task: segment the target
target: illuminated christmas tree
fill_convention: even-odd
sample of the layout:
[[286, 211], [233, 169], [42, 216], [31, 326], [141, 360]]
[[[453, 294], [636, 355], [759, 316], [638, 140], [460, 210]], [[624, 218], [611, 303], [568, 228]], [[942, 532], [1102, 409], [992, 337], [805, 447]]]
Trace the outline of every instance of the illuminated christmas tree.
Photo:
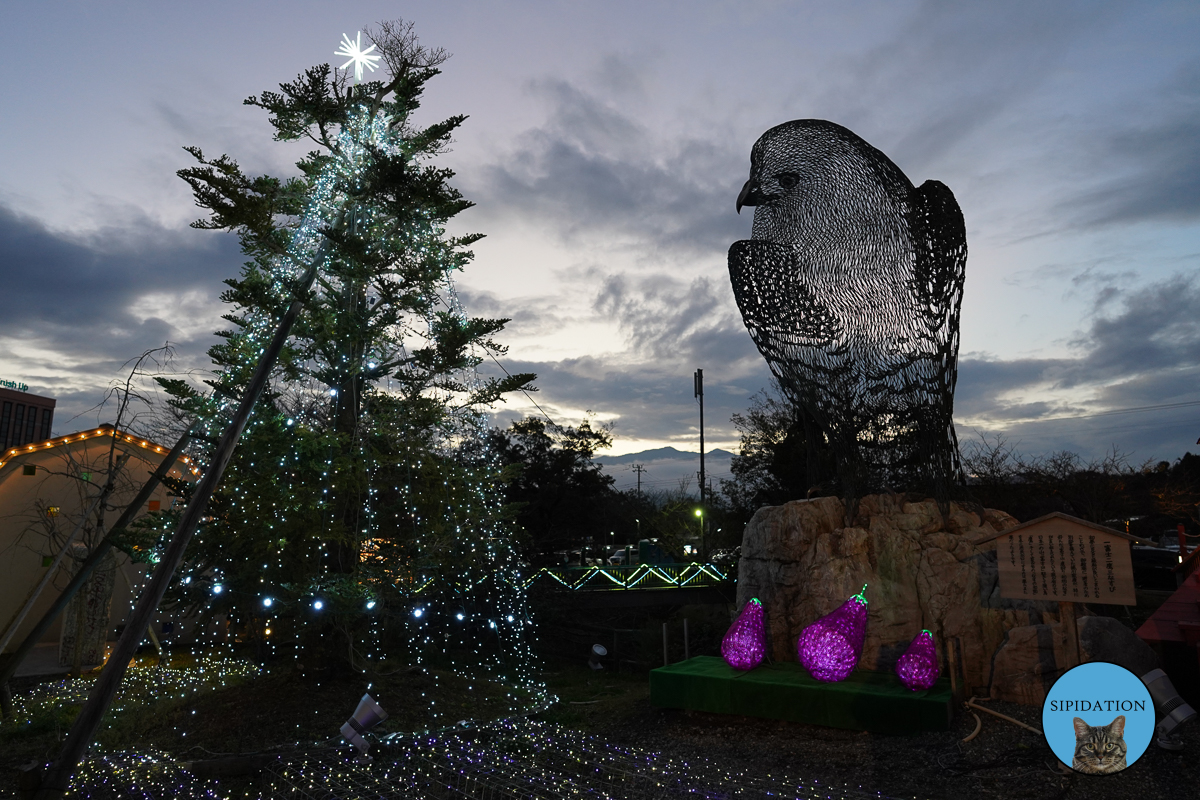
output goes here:
[[[216, 437], [310, 263], [319, 265], [305, 308], [209, 509], [212, 520], [196, 537], [172, 596], [182, 605], [228, 615], [233, 631], [257, 644], [261, 654], [289, 652], [313, 665], [336, 657], [358, 671], [385, 657], [435, 665], [466, 665], [537, 695], [529, 667], [531, 628], [498, 489], [500, 466], [484, 444], [482, 411], [507, 393], [527, 386], [532, 374], [485, 380], [475, 370], [485, 355], [505, 352], [491, 338], [508, 320], [467, 317], [456, 298], [453, 275], [470, 261], [477, 235], [446, 235], [446, 222], [470, 205], [448, 182], [453, 172], [430, 164], [465, 118], [457, 116], [421, 129], [412, 121], [423, 89], [447, 54], [421, 47], [409, 23], [385, 23], [367, 34], [372, 46], [345, 37], [338, 55], [349, 56], [355, 80], [327, 64], [309, 69], [295, 81], [244, 102], [268, 111], [278, 141], [312, 140], [318, 147], [299, 161], [297, 178], [250, 177], [227, 155], [210, 160], [197, 148], [187, 148], [200, 164], [179, 173], [211, 215], [193, 227], [235, 231], [249, 260], [221, 298], [233, 307], [224, 341], [209, 351], [217, 370], [206, 393], [180, 381], [163, 381], [176, 406], [201, 420], [210, 441]], [[359, 83], [364, 67], [375, 72], [381, 59], [387, 79]]]

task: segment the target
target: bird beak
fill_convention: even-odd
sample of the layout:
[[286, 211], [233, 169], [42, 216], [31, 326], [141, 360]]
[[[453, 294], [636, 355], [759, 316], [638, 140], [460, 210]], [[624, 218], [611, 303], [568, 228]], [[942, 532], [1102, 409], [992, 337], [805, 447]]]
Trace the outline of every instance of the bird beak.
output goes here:
[[740, 215], [740, 211], [743, 206], [757, 206], [763, 199], [756, 181], [752, 176], [743, 186], [737, 198], [736, 205], [737, 211]]

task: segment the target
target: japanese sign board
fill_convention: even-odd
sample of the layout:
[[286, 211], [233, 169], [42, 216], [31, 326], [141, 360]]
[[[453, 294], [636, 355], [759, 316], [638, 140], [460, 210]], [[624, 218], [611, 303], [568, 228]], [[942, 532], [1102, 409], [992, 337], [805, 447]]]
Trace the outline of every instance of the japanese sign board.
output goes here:
[[1023, 524], [1002, 533], [975, 541], [976, 546], [995, 540], [996, 545], [1000, 592], [1002, 598], [1103, 604], [1136, 605], [1130, 547], [1135, 537], [1059, 513], [1054, 513]]

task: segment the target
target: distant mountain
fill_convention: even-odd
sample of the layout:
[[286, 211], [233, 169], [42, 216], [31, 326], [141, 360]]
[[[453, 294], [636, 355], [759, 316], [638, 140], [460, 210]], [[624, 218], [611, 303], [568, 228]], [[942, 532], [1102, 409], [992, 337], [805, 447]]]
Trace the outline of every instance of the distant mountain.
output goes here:
[[[594, 458], [594, 462], [602, 466], [603, 471], [615, 479], [615, 488], [620, 490], [636, 488], [638, 481], [637, 473], [631, 468], [636, 464], [641, 464], [644, 469], [641, 475], [641, 487], [647, 491], [677, 490], [681, 481], [686, 481], [690, 492], [695, 493], [698, 485], [699, 453], [682, 451], [670, 446], [619, 456], [602, 456]], [[716, 448], [705, 453], [705, 467], [706, 477], [715, 489], [719, 489], [720, 479], [730, 477], [730, 465], [734, 452]]]
[[[680, 451], [673, 447], [668, 446], [619, 456], [600, 456], [593, 459], [596, 463], [606, 464], [623, 464], [644, 463], [648, 461], [669, 460], [689, 461], [694, 459], [698, 464], [699, 452]], [[706, 452], [706, 462], [710, 458], [729, 460], [735, 453], [718, 448]]]

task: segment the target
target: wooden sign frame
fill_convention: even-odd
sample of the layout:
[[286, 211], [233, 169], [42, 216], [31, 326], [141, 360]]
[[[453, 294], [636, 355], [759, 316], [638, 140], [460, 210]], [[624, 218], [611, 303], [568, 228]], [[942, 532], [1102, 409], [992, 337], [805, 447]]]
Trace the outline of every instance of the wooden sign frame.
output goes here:
[[1136, 605], [1130, 546], [1137, 538], [1115, 530], [1056, 512], [973, 542], [977, 547], [994, 541], [996, 545], [1001, 598], [1012, 599], [1126, 605]]
[[1061, 513], [1054, 512], [993, 535], [974, 540], [976, 548], [994, 542], [996, 547], [1000, 594], [1001, 598], [1057, 602], [1062, 626], [1067, 667], [1078, 665], [1080, 659], [1075, 602], [1135, 606], [1137, 601], [1132, 569], [1131, 546], [1138, 538], [1118, 531]]

